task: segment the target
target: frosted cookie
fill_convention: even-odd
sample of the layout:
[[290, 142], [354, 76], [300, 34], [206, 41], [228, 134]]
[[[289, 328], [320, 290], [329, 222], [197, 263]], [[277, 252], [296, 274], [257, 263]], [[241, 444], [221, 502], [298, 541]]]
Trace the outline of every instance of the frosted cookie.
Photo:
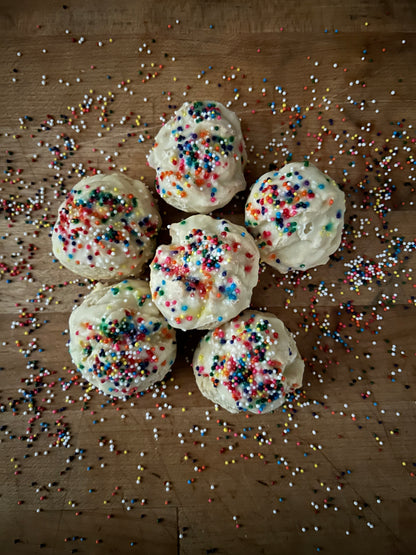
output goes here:
[[246, 151], [239, 120], [235, 114], [218, 102], [204, 101], [191, 103], [186, 102], [160, 130], [156, 136], [153, 148], [148, 157], [148, 164], [156, 170], [156, 187], [159, 194], [165, 201], [180, 210], [187, 212], [207, 213], [215, 209], [225, 206], [237, 192], [244, 190], [246, 186], [243, 171], [246, 161]]
[[284, 273], [290, 270], [306, 270], [315, 266], [325, 264], [339, 246], [344, 222], [345, 204], [344, 194], [335, 182], [315, 167], [307, 163], [289, 163], [279, 170], [267, 173], [258, 179], [251, 189], [245, 208], [245, 223], [256, 240], [262, 260]]
[[153, 303], [147, 282], [140, 280], [125, 280], [112, 286], [97, 285], [90, 294], [85, 297], [82, 304], [72, 312], [69, 322], [70, 339], [69, 350], [73, 361], [84, 378], [92, 385], [107, 395], [122, 398], [147, 390], [152, 384], [163, 379], [170, 369], [175, 359], [176, 353], [175, 330], [171, 328]]
[[206, 215], [195, 215], [170, 226], [171, 245], [160, 245], [150, 266], [150, 285], [154, 302], [172, 326], [185, 330], [194, 329], [210, 329], [232, 318], [250, 304], [253, 289], [258, 280], [259, 260], [258, 250], [252, 237], [244, 228], [224, 220], [218, 220]]
[[92, 279], [117, 281], [129, 276], [139, 276], [143, 266], [154, 254], [156, 243], [156, 236], [161, 225], [161, 220], [156, 204], [147, 188], [142, 182], [120, 175], [96, 175], [91, 177], [84, 178], [73, 187], [59, 208], [58, 215], [52, 234], [53, 253], [65, 267], [82, 276]]
[[213, 402], [232, 413], [247, 411], [254, 413], [266, 413], [278, 408], [295, 389], [301, 387], [304, 368], [304, 363], [298, 351], [295, 341], [280, 319], [269, 313], [264, 313], [248, 309], [231, 321], [207, 333], [201, 340], [194, 354], [193, 361], [193, 368], [197, 384], [202, 394]]

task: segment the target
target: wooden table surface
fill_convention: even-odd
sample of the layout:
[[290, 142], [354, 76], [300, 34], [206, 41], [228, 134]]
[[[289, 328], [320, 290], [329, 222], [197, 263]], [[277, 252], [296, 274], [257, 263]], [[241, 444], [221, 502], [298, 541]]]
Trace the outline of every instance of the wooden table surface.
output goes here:
[[[416, 5], [413, 0], [243, 2], [212, 0], [202, 2], [70, 0], [65, 4], [52, 0], [1, 0], [0, 121], [1, 199], [0, 242], [0, 369], [0, 540], [3, 554], [227, 554], [368, 554], [415, 554], [416, 453], [414, 304], [415, 196]], [[88, 290], [90, 283], [63, 268], [52, 255], [50, 237], [58, 206], [79, 177], [98, 170], [141, 178], [154, 190], [154, 171], [146, 165], [146, 155], [160, 126], [185, 100], [213, 99], [227, 104], [240, 116], [248, 150], [247, 191], [217, 213], [242, 224], [244, 202], [250, 185], [262, 174], [289, 161], [307, 159], [334, 178], [346, 194], [347, 207], [342, 245], [327, 265], [301, 274], [284, 275], [263, 267], [251, 304], [278, 314], [294, 334], [305, 361], [304, 384], [296, 399], [271, 415], [229, 415], [199, 395], [189, 361], [201, 333], [178, 333], [178, 358], [164, 383], [138, 399], [114, 402], [95, 392], [88, 393], [73, 366], [67, 350], [69, 313]], [[166, 225], [185, 216], [159, 200], [164, 226], [160, 240], [166, 239]]]

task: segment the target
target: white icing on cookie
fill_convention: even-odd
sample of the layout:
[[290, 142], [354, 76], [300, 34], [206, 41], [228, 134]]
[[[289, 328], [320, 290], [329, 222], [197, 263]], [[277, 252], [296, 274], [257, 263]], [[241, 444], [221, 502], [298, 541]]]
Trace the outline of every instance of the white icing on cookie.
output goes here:
[[298, 351], [295, 341], [280, 319], [272, 314], [247, 309], [237, 317], [225, 324], [207, 333], [201, 340], [194, 354], [193, 361], [193, 368], [197, 384], [202, 394], [213, 402], [232, 413], [247, 411], [254, 413], [267, 413], [281, 406], [295, 389], [301, 387], [304, 368], [304, 363]]
[[307, 163], [290, 163], [279, 170], [267, 173], [260, 177], [251, 189], [245, 208], [245, 223], [256, 240], [262, 260], [284, 273], [290, 270], [305, 270], [315, 266], [325, 264], [340, 245], [345, 213], [345, 195], [334, 181], [315, 167]]
[[108, 395], [122, 398], [147, 390], [152, 384], [163, 379], [174, 362], [176, 354], [176, 333], [165, 320], [152, 301], [148, 283], [141, 280], [125, 280], [112, 286], [97, 285], [89, 295], [85, 297], [82, 304], [72, 312], [69, 322], [70, 338], [70, 353], [73, 361], [84, 378], [92, 385]]
[[170, 226], [172, 244], [159, 246], [151, 263], [150, 284], [153, 300], [172, 326], [185, 330], [194, 329], [210, 329], [234, 317], [250, 304], [253, 289], [258, 280], [259, 258], [258, 250], [253, 239], [245, 228], [231, 223], [227, 220], [215, 219], [205, 215], [195, 215]]
[[235, 114], [218, 102], [209, 101], [193, 102], [186, 102], [160, 130], [156, 136], [154, 145], [148, 157], [148, 164], [156, 170], [156, 187], [159, 194], [166, 202], [182, 211], [189, 212], [207, 213], [226, 205], [237, 192], [244, 190], [246, 186], [243, 171], [246, 160], [246, 151], [239, 120]]
[[58, 217], [53, 230], [52, 243], [54, 254], [65, 267], [82, 276], [92, 279], [118, 281], [128, 276], [139, 276], [143, 266], [154, 253], [156, 245], [156, 236], [161, 225], [161, 220], [156, 204], [150, 192], [142, 182], [120, 175], [96, 175], [83, 179], [75, 185], [59, 208]]

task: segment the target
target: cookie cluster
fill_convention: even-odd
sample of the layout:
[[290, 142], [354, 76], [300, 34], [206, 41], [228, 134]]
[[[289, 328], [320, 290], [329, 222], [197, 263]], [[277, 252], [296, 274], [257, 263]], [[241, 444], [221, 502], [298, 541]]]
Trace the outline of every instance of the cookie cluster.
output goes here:
[[[265, 413], [276, 409], [302, 385], [304, 364], [293, 337], [278, 317], [250, 308], [253, 289], [257, 286], [260, 260], [284, 273], [325, 264], [340, 244], [345, 212], [345, 196], [335, 182], [308, 162], [292, 163], [260, 177], [251, 188], [245, 208], [245, 227], [208, 215], [212, 210], [225, 206], [237, 193], [247, 189], [243, 171], [247, 158], [240, 122], [234, 113], [218, 102], [198, 101], [184, 104], [158, 132], [147, 162], [156, 172], [156, 191], [162, 199], [179, 210], [194, 214], [169, 226], [171, 244], [157, 244], [157, 235], [161, 227], [161, 217], [151, 193], [142, 182], [122, 176], [95, 176], [82, 179], [70, 192], [60, 207], [52, 236], [53, 253], [64, 266], [82, 276], [99, 282], [70, 317], [70, 353], [74, 363], [91, 386], [109, 396], [123, 398], [140, 394], [165, 376], [173, 365], [176, 354], [176, 330], [208, 330], [196, 347], [192, 365], [197, 385], [204, 396], [231, 412]], [[150, 282], [138, 279], [146, 267], [150, 269]]]

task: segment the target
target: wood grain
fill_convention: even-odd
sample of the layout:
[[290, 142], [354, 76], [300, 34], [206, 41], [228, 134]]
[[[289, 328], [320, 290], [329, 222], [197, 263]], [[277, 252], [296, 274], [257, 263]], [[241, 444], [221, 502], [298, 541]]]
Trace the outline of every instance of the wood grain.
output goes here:
[[[416, 7], [411, 0], [245, 2], [210, 0], [205, 2], [83, 1], [1, 0], [0, 5], [1, 53], [0, 122], [1, 200], [0, 239], [0, 535], [3, 553], [187, 555], [216, 553], [226, 555], [287, 553], [408, 554], [414, 552], [415, 448], [414, 242], [416, 233], [414, 197], [416, 73], [414, 69]], [[160, 126], [184, 100], [209, 98], [228, 103], [241, 119], [248, 150], [247, 189], [217, 214], [241, 224], [248, 187], [268, 169], [305, 157], [335, 178], [346, 194], [347, 210], [342, 245], [326, 265], [302, 274], [284, 276], [263, 266], [251, 305], [277, 313], [294, 334], [307, 366], [300, 395], [275, 413], [261, 416], [233, 415], [215, 407], [198, 393], [191, 367], [193, 352], [202, 332], [178, 333], [178, 358], [165, 382], [138, 399], [116, 403], [89, 389], [74, 369], [67, 348], [69, 314], [89, 289], [90, 283], [63, 268], [52, 256], [50, 237], [58, 206], [79, 176], [98, 170], [141, 178], [154, 191], [154, 173], [145, 160]], [[168, 240], [167, 226], [184, 215], [158, 200], [164, 224], [159, 241]]]

